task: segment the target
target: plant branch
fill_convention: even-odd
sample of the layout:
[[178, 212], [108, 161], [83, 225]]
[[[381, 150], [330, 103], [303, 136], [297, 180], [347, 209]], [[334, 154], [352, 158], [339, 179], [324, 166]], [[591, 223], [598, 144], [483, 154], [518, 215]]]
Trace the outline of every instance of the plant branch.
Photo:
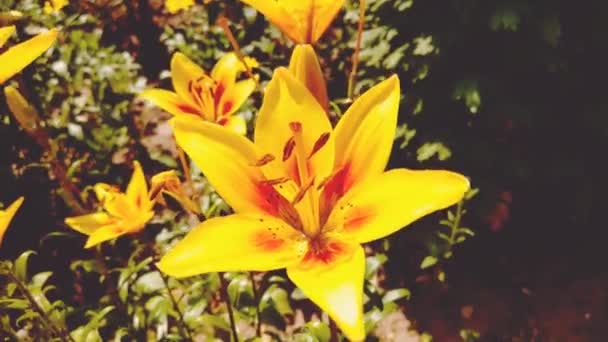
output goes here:
[[365, 0], [359, 0], [359, 19], [355, 51], [354, 51], [352, 59], [353, 59], [353, 64], [352, 69], [349, 76], [348, 85], [348, 91], [347, 95], [348, 99], [353, 100], [354, 94], [354, 89], [356, 82], [356, 75], [358, 70], [359, 60], [359, 55], [361, 47], [363, 30], [365, 21], [365, 9], [366, 7]]
[[234, 312], [232, 307], [230, 297], [226, 287], [228, 287], [225, 279], [224, 278], [224, 272], [217, 272], [220, 279], [220, 291], [221, 296], [225, 303], [227, 307], [232, 335], [233, 341], [236, 342], [240, 342], [237, 330], [234, 316]]

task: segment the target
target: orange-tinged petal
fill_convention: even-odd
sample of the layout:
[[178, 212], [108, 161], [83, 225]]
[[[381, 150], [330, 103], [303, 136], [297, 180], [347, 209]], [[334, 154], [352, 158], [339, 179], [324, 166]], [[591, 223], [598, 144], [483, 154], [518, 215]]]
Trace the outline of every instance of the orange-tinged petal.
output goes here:
[[247, 215], [236, 214], [228, 216], [212, 218], [205, 221], [196, 227], [157, 263], [160, 270], [174, 277], [185, 277], [209, 272], [226, 271], [243, 271], [247, 270], [264, 271], [278, 269], [294, 263], [301, 257], [306, 245], [302, 235], [281, 220], [269, 216], [259, 215]]
[[362, 246], [356, 245], [350, 251], [352, 255], [346, 258], [339, 258], [328, 264], [319, 264], [315, 267], [305, 267], [293, 266], [287, 268], [288, 276], [307, 296], [333, 319], [349, 340], [356, 341], [363, 341], [365, 337], [363, 318], [363, 286], [365, 267], [365, 256]]
[[106, 241], [111, 240], [125, 234], [127, 232], [118, 224], [111, 224], [102, 227], [92, 232], [86, 242], [84, 248], [90, 248], [96, 245]]
[[223, 126], [240, 135], [245, 135], [247, 132], [247, 127], [245, 119], [240, 116], [237, 115], [226, 118], [223, 123]]
[[79, 216], [72, 217], [65, 218], [65, 223], [71, 228], [79, 232], [87, 235], [91, 235], [95, 231], [100, 228], [111, 224], [116, 222], [116, 219], [104, 212], [98, 212]]
[[11, 205], [4, 210], [0, 210], [0, 246], [1, 246], [4, 236], [14, 216], [24, 201], [24, 197], [20, 197], [11, 204]]
[[1, 48], [15, 32], [17, 28], [13, 25], [9, 26], [0, 28], [0, 46]]
[[260, 192], [260, 183], [265, 179], [257, 163], [261, 156], [251, 141], [244, 137], [214, 123], [180, 117], [171, 120], [178, 145], [191, 157], [223, 199], [237, 212], [261, 212], [268, 213], [272, 211]]
[[251, 79], [247, 79], [236, 83], [227, 88], [220, 100], [219, 105], [219, 110], [220, 116], [226, 116], [231, 115], [237, 111], [243, 104], [252, 93], [255, 89], [256, 85], [255, 81]]
[[[291, 123], [301, 123], [303, 146], [296, 146], [295, 150], [303, 148], [304, 154], [311, 154], [317, 142], [324, 136], [330, 134], [322, 147], [308, 159], [308, 167], [317, 184], [321, 182], [331, 174], [334, 160], [334, 142], [331, 125], [324, 110], [304, 85], [297, 80], [286, 68], [281, 67], [276, 69], [274, 74], [266, 89], [262, 106], [258, 115], [256, 123], [254, 140], [256, 145], [262, 152], [272, 154], [276, 159], [264, 166], [264, 171], [268, 178], [273, 179], [284, 177], [289, 177], [295, 180], [299, 178], [294, 155], [283, 162], [286, 143], [292, 139], [294, 132], [290, 127]], [[292, 154], [297, 156], [297, 151]]]
[[359, 182], [367, 177], [381, 173], [386, 167], [393, 143], [396, 128], [400, 95], [400, 86], [398, 76], [393, 76], [368, 90], [353, 103], [338, 123], [335, 130], [336, 157], [335, 162], [336, 170], [343, 168], [348, 168], [344, 188], [340, 192], [345, 193], [351, 185]]
[[317, 41], [327, 29], [343, 5], [344, 0], [314, 0], [313, 19], [313, 26], [311, 29], [311, 44]]
[[133, 173], [130, 181], [127, 188], [126, 193], [127, 196], [137, 210], [149, 210], [152, 206], [148, 193], [148, 189], [144, 173], [140, 164], [138, 161], [134, 161], [133, 165], [134, 167]]
[[184, 100], [174, 92], [162, 89], [147, 89], [138, 95], [143, 98], [153, 103], [168, 112], [174, 115], [201, 115], [199, 110]]
[[[302, 26], [307, 24], [297, 17], [295, 17], [288, 11], [283, 8], [279, 1], [259, 0], [240, 0], [243, 2], [255, 8], [259, 12], [263, 14], [269, 21], [275, 25], [292, 40], [297, 43], [306, 43], [306, 26]], [[289, 1], [292, 2], [308, 2], [309, 0], [304, 1]]]
[[57, 30], [52, 30], [40, 34], [26, 41], [13, 46], [0, 55], [0, 84], [1, 84], [20, 71], [47, 50], [56, 40], [58, 32]]
[[303, 84], [304, 84], [317, 100], [324, 109], [328, 109], [328, 98], [325, 80], [316, 54], [312, 46], [310, 45], [297, 45], [292, 54], [289, 66], [289, 71]]
[[185, 55], [177, 51], [172, 57], [170, 65], [173, 86], [175, 91], [181, 99], [194, 108], [198, 108], [197, 104], [193, 98], [190, 89], [190, 83], [200, 79], [206, 76], [204, 70]]
[[422, 170], [394, 169], [371, 178], [357, 185], [341, 198], [335, 206], [326, 225], [327, 230], [337, 229], [361, 243], [375, 240], [391, 234], [414, 221], [428, 214], [455, 204], [462, 199], [469, 186], [469, 180], [460, 174], [448, 171], [438, 170]]

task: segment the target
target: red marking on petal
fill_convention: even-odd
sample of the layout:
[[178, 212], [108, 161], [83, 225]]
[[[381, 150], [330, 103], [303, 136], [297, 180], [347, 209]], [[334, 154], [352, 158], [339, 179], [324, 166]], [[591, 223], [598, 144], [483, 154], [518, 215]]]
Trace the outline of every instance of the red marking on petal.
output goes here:
[[268, 214], [275, 217], [279, 217], [296, 229], [300, 229], [302, 225], [299, 215], [293, 205], [274, 188], [274, 186], [266, 181], [262, 181], [257, 184], [257, 192], [259, 196], [259, 207]]
[[326, 265], [332, 263], [344, 255], [344, 253], [348, 251], [348, 247], [345, 243], [335, 240], [328, 240], [321, 238], [319, 238], [309, 241], [309, 248], [301, 262], [307, 267], [320, 263]]
[[279, 249], [284, 245], [285, 241], [277, 237], [276, 233], [272, 232], [272, 228], [268, 228], [268, 231], [261, 231], [256, 234], [253, 239], [254, 244], [261, 249], [268, 252], [275, 251]]
[[223, 106], [221, 114], [225, 114], [230, 112], [233, 108], [233, 102], [231, 101], [226, 101], [223, 105]]
[[226, 89], [226, 87], [223, 82], [218, 82], [213, 90], [213, 92], [215, 105], [218, 106], [223, 95]]
[[359, 229], [370, 221], [374, 215], [374, 211], [370, 208], [355, 208], [350, 210], [347, 215], [344, 219], [344, 230], [350, 232], [355, 231]]
[[330, 176], [329, 180], [322, 182], [324, 185], [320, 200], [320, 205], [321, 223], [323, 224], [329, 216], [333, 207], [338, 200], [349, 190], [352, 185], [352, 178], [350, 172], [350, 163], [340, 168]]
[[196, 108], [187, 104], [178, 104], [177, 107], [183, 112], [187, 114], [198, 115], [196, 116], [201, 116], [201, 112]]

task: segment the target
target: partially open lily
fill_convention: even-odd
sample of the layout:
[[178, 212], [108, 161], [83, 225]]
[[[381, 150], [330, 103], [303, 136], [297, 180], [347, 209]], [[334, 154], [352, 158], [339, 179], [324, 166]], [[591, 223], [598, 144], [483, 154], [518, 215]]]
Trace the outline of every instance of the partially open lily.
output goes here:
[[73, 229], [89, 236], [84, 248], [89, 248], [105, 241], [110, 240], [125, 234], [140, 232], [154, 215], [153, 208], [154, 202], [150, 199], [144, 174], [139, 162], [134, 162], [134, 171], [125, 193], [110, 185], [100, 182], [93, 187], [103, 210], [95, 213], [73, 217], [66, 218], [65, 223]]
[[151, 179], [150, 197], [155, 200], [155, 202], [166, 205], [163, 195], [166, 194], [174, 199], [185, 209], [191, 213], [198, 214], [200, 213], [200, 209], [196, 203], [187, 194], [181, 181], [174, 170], [168, 170], [154, 175]]
[[307, 43], [314, 44], [326, 30], [343, 5], [344, 0], [240, 0], [253, 7], [258, 11], [265, 15], [268, 20], [277, 26], [292, 40], [296, 43]]
[[317, 100], [322, 107], [327, 110], [329, 103], [326, 84], [318, 59], [313, 47], [307, 44], [298, 44], [293, 50], [289, 66], [289, 71], [302, 83], [303, 83]]
[[[235, 53], [228, 53], [221, 57], [209, 75], [201, 68], [184, 55], [176, 52], [171, 59], [171, 73], [174, 92], [161, 89], [147, 89], [139, 95], [152, 102], [175, 116], [193, 116], [225, 126], [240, 134], [246, 134], [246, 123], [242, 117], [233, 115], [243, 104], [254, 90], [256, 85], [254, 79], [237, 80], [238, 75], [245, 71], [245, 67]], [[248, 63], [255, 67], [255, 60], [247, 59]]]
[[159, 268], [171, 276], [182, 277], [217, 271], [266, 271], [285, 267], [290, 279], [314, 302], [331, 316], [349, 339], [359, 341], [365, 338], [363, 322], [363, 288], [365, 257], [361, 244], [387, 236], [423, 216], [458, 202], [469, 188], [469, 180], [460, 174], [444, 171], [396, 169], [384, 172], [390, 154], [396, 127], [400, 94], [398, 77], [394, 76], [375, 86], [356, 100], [333, 129], [323, 109], [306, 88], [286, 68], [278, 68], [268, 85], [256, 124], [254, 142], [215, 125], [178, 116], [172, 121], [178, 143], [193, 159], [217, 191], [236, 213], [228, 216], [209, 219], [195, 228], [160, 260]]
[[2, 244], [2, 242], [9, 225], [17, 211], [20, 207], [24, 201], [24, 197], [20, 197], [4, 210], [0, 210], [0, 247]]
[[[0, 83], [1, 85], [32, 62], [51, 46], [57, 38], [58, 30], [50, 30], [9, 48], [8, 50], [0, 54]], [[0, 46], [1, 48], [16, 30], [15, 26], [0, 27]]]

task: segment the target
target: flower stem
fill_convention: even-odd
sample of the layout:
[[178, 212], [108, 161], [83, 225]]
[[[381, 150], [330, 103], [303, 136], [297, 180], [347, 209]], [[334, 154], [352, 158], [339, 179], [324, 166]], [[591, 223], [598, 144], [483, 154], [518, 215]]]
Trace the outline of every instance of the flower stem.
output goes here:
[[247, 74], [250, 78], [254, 80], [257, 89], [262, 90], [258, 79], [253, 73], [250, 66], [247, 63], [238, 43], [228, 24], [228, 20], [222, 16], [217, 20], [217, 24], [222, 28], [228, 39], [232, 47], [238, 58], [243, 65], [245, 69]]
[[174, 296], [169, 286], [168, 279], [161, 271], [157, 269], [163, 281], [165, 288], [172, 303], [178, 315], [179, 320], [179, 324], [178, 326], [182, 335], [183, 333], [190, 341], [194, 341], [193, 338], [192, 333], [189, 328], [184, 319], [184, 315], [179, 306], [178, 302]]
[[50, 331], [55, 335], [62, 341], [67, 342], [75, 342], [63, 327], [59, 327], [50, 319], [48, 315], [40, 305], [36, 301], [31, 293], [23, 283], [19, 279], [13, 272], [12, 269], [9, 268], [6, 273], [11, 280], [16, 284], [20, 291], [29, 302], [31, 308], [38, 314], [43, 325]]
[[236, 342], [240, 342], [236, 326], [233, 309], [231, 303], [231, 301], [227, 289], [228, 285], [224, 277], [224, 272], [218, 272], [218, 274], [220, 281], [221, 292], [221, 296], [225, 303], [227, 307], [232, 335], [233, 341]]
[[261, 318], [259, 306], [259, 299], [260, 301], [259, 295], [257, 290], [253, 272], [249, 272], [249, 277], [252, 285], [252, 289], [254, 300], [256, 312], [256, 335], [261, 338]]
[[354, 89], [356, 82], [356, 75], [358, 70], [359, 58], [359, 54], [361, 46], [362, 41], [362, 37], [365, 20], [365, 10], [366, 6], [365, 4], [365, 0], [359, 0], [359, 19], [356, 44], [355, 50], [353, 54], [353, 64], [352, 69], [349, 76], [348, 85], [348, 90], [347, 97], [351, 100], [353, 100], [354, 94]]
[[451, 232], [450, 237], [448, 242], [450, 246], [450, 250], [452, 247], [455, 243], [457, 233], [460, 226], [460, 223], [462, 218], [464, 201], [462, 200], [458, 203], [457, 207], [455, 217], [450, 227], [451, 228]]

